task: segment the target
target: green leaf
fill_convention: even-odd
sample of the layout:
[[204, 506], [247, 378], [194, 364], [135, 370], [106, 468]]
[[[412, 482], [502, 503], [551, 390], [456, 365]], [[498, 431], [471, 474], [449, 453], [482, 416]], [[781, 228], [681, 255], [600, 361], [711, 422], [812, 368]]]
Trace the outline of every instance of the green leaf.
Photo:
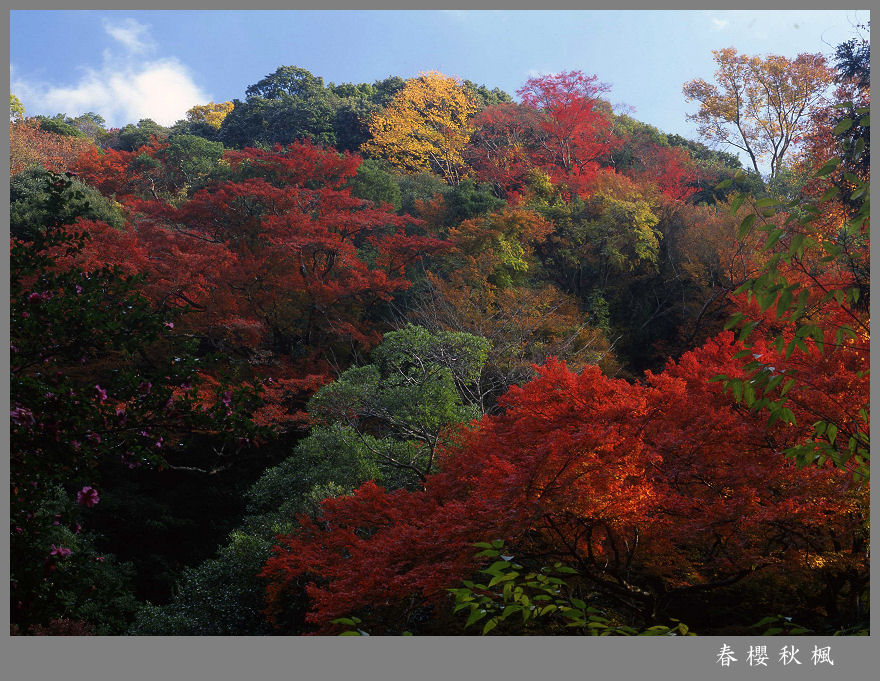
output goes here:
[[832, 135], [839, 135], [848, 130], [852, 127], [853, 123], [852, 119], [847, 118], [842, 120], [836, 125], [832, 131]]
[[833, 424], [828, 424], [826, 432], [826, 436], [830, 444], [834, 444], [838, 430], [837, 426]]
[[765, 243], [762, 248], [762, 250], [767, 251], [771, 249], [777, 243], [784, 233], [782, 229], [774, 229], [769, 235]]
[[825, 163], [815, 174], [816, 177], [824, 177], [832, 173], [837, 167], [840, 164], [841, 160], [840, 158], [832, 158]]
[[470, 614], [466, 623], [465, 628], [476, 622], [486, 616], [486, 611], [482, 610], [478, 608], [474, 608]]
[[485, 625], [482, 631], [482, 635], [486, 635], [490, 631], [496, 627], [498, 623], [498, 617], [494, 617], [488, 621]]
[[517, 577], [517, 573], [507, 573], [494, 576], [490, 581], [488, 585], [490, 588], [501, 582], [514, 579]]
[[731, 203], [730, 210], [730, 215], [735, 215], [745, 200], [746, 196], [744, 193], [738, 193], [733, 199]]
[[497, 574], [506, 569], [510, 566], [509, 562], [504, 560], [500, 560], [493, 563], [488, 567], [481, 571], [488, 574]]
[[351, 618], [347, 618], [339, 618], [331, 621], [331, 623], [338, 624], [343, 624], [349, 626], [355, 626], [360, 623], [361, 619]]
[[727, 321], [724, 327], [725, 330], [729, 330], [737, 326], [739, 323], [745, 316], [742, 312], [737, 312]]
[[739, 228], [738, 233], [739, 238], [743, 238], [749, 232], [753, 225], [757, 217], [754, 213], [753, 213], [746, 216], [742, 221]]
[[824, 192], [820, 199], [820, 202], [828, 201], [834, 198], [839, 193], [839, 189], [836, 187], [831, 187]]
[[782, 292], [779, 297], [776, 308], [776, 318], [779, 319], [788, 309], [792, 301], [792, 291], [791, 287], [787, 287]]

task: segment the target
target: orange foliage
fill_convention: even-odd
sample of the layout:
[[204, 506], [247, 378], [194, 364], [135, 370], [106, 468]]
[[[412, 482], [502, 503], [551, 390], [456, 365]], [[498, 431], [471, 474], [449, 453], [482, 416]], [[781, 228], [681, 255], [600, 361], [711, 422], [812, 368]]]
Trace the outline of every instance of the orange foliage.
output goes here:
[[95, 149], [91, 140], [85, 138], [55, 134], [41, 130], [38, 123], [32, 119], [10, 122], [10, 174], [13, 175], [35, 166], [41, 166], [50, 171], [59, 173], [68, 171], [81, 154]]

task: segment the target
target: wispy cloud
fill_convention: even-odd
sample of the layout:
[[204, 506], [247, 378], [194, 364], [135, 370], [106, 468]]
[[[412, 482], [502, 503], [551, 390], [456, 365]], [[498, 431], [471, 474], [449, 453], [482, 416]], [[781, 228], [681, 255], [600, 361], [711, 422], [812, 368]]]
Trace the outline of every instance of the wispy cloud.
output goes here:
[[715, 17], [711, 17], [712, 30], [716, 31], [720, 31], [724, 29], [728, 26], [730, 22], [726, 19], [722, 19]]
[[155, 43], [149, 35], [149, 30], [147, 26], [138, 22], [133, 19], [128, 18], [120, 21], [112, 21], [108, 19], [103, 20], [103, 28], [108, 34], [123, 45], [126, 49], [132, 53], [143, 53], [155, 48]]
[[145, 53], [155, 51], [156, 45], [149, 33], [148, 27], [131, 20], [104, 22], [103, 29], [120, 44], [123, 50], [104, 50], [102, 66], [95, 68], [83, 67], [81, 77], [73, 85], [59, 85], [29, 81], [24, 78], [14, 78], [11, 70], [12, 89], [24, 103], [28, 112], [80, 114], [91, 110], [103, 116], [110, 126], [119, 126], [145, 118], [150, 118], [163, 125], [170, 125], [184, 117], [186, 111], [194, 105], [211, 100], [194, 81], [187, 68], [174, 57], [143, 59]]

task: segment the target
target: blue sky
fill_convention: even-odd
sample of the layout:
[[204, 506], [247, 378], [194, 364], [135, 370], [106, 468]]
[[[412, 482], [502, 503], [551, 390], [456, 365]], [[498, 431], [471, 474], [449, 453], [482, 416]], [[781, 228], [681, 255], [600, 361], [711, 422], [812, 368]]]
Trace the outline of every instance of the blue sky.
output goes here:
[[609, 99], [622, 110], [665, 131], [696, 138], [695, 127], [684, 117], [696, 107], [686, 102], [681, 92], [683, 82], [698, 77], [711, 80], [714, 69], [711, 50], [732, 46], [747, 54], [780, 54], [792, 57], [801, 52], [822, 52], [830, 57], [836, 45], [856, 35], [855, 24], [868, 22], [868, 11], [449, 11], [11, 11], [11, 91], [22, 99], [28, 115], [97, 111], [114, 127], [148, 117], [170, 125], [194, 104], [243, 98], [246, 87], [283, 65], [298, 65], [329, 82], [371, 82], [394, 74], [407, 78], [429, 68], [515, 93], [531, 75], [578, 69], [611, 85]]

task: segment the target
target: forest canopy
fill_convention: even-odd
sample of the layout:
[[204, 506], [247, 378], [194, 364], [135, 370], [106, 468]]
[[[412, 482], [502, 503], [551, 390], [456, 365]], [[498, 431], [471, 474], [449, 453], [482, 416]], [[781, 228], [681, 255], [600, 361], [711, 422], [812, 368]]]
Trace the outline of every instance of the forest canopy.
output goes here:
[[434, 71], [364, 83], [331, 83], [301, 67], [282, 65], [230, 101], [195, 104], [171, 127], [146, 118], [111, 129], [99, 114], [28, 116], [19, 98], [10, 94], [11, 629], [19, 635], [585, 634], [856, 634], [869, 630], [870, 45], [850, 40], [829, 61], [819, 54], [746, 56], [732, 48], [716, 51], [716, 77], [683, 84], [701, 140], [670, 134], [611, 107], [611, 87], [578, 69], [529, 77], [514, 94]]

